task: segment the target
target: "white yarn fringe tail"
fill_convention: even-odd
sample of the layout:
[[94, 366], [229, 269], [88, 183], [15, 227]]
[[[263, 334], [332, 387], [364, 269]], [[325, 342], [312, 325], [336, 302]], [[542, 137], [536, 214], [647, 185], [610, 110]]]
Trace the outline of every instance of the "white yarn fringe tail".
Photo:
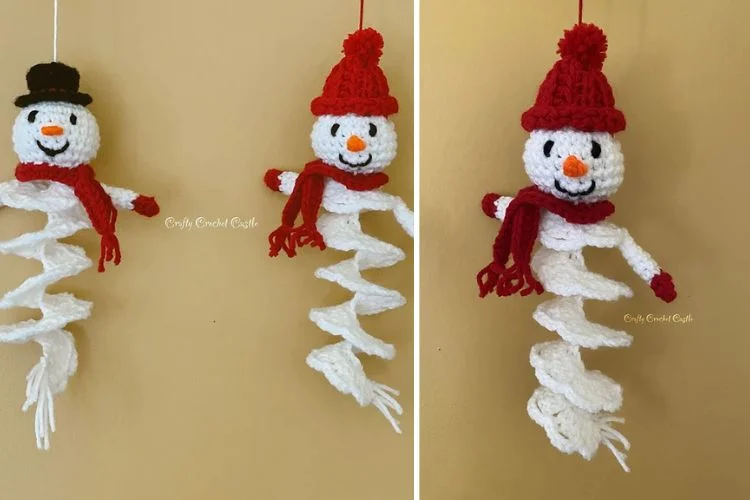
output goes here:
[[14, 324], [0, 326], [0, 343], [23, 343], [34, 341], [42, 346], [42, 357], [27, 375], [26, 398], [21, 410], [27, 411], [36, 404], [35, 429], [37, 448], [49, 449], [51, 432], [55, 432], [54, 396], [66, 389], [68, 379], [77, 370], [77, 355], [72, 335], [63, 329], [68, 323], [86, 318], [90, 315], [91, 303], [76, 298], [69, 293], [51, 294], [45, 293], [49, 286], [67, 277], [76, 275], [90, 266], [91, 262], [80, 247], [59, 243], [58, 240], [90, 226], [88, 220], [77, 207], [66, 206], [51, 192], [47, 200], [37, 196], [31, 185], [12, 182], [0, 184], [0, 204], [28, 210], [40, 210], [48, 213], [48, 222], [44, 230], [24, 234], [10, 241], [0, 242], [0, 253], [41, 261], [43, 273], [27, 279], [17, 288], [6, 293], [0, 300], [0, 309], [20, 308], [39, 309], [42, 313], [41, 319], [24, 321]]
[[41, 449], [49, 449], [50, 437], [50, 432], [55, 432], [54, 405], [54, 401], [52, 392], [50, 386], [47, 371], [47, 359], [42, 357], [37, 365], [34, 366], [27, 376], [26, 400], [21, 408], [25, 413], [32, 405], [37, 404], [37, 409], [35, 415], [35, 430], [37, 447]]
[[399, 423], [392, 415], [392, 411], [398, 415], [402, 415], [402, 408], [393, 396], [399, 396], [398, 391], [383, 384], [377, 383], [367, 378], [360, 362], [354, 353], [355, 349], [347, 340], [312, 351], [308, 356], [307, 364], [314, 369], [323, 373], [331, 384], [344, 394], [351, 394], [361, 406], [373, 405], [382, 413], [391, 424], [396, 432], [401, 433]]
[[36, 340], [42, 347], [43, 353], [39, 361], [30, 371], [27, 376], [26, 399], [22, 407], [23, 412], [27, 412], [36, 403], [35, 422], [35, 429], [37, 448], [47, 450], [50, 446], [50, 433], [55, 431], [54, 395], [65, 390], [68, 378], [74, 374], [77, 368], [77, 356], [72, 335], [62, 329], [40, 335]]
[[610, 426], [609, 423], [625, 423], [625, 418], [610, 416], [601, 419], [602, 425], [602, 443], [609, 448], [621, 466], [626, 472], [630, 472], [630, 469], [625, 462], [627, 455], [616, 447], [613, 441], [619, 442], [624, 447], [626, 451], [630, 449], [630, 443], [625, 436], [615, 429]]
[[337, 306], [311, 309], [309, 316], [316, 325], [328, 333], [343, 338], [341, 342], [312, 351], [307, 360], [308, 365], [324, 374], [330, 383], [344, 394], [351, 394], [361, 406], [373, 405], [382, 413], [397, 432], [401, 432], [398, 422], [393, 414], [402, 415], [402, 408], [393, 396], [399, 395], [398, 391], [369, 379], [366, 375], [357, 354], [362, 353], [391, 360], [395, 355], [394, 346], [370, 335], [360, 326], [358, 315], [372, 315], [403, 306], [407, 302], [400, 293], [369, 282], [362, 277], [360, 271], [368, 269], [389, 267], [404, 259], [405, 255], [399, 248], [368, 235], [362, 232], [358, 214], [349, 214], [324, 214], [319, 218], [318, 227], [328, 247], [343, 251], [355, 251], [353, 258], [316, 270], [315, 276], [335, 283], [355, 293], [352, 299]]
[[627, 347], [633, 340], [628, 334], [588, 321], [583, 310], [584, 300], [615, 300], [622, 296], [629, 296], [633, 293], [624, 285], [587, 270], [580, 251], [564, 252], [541, 248], [534, 257], [532, 265], [546, 291], [560, 296], [538, 305], [533, 317], [541, 326], [560, 335], [561, 340], [541, 343], [531, 347], [530, 362], [541, 385], [530, 398], [527, 407], [530, 417], [545, 430], [552, 444], [563, 453], [578, 453], [589, 461], [601, 445], [607, 446], [624, 470], [629, 472], [625, 451], [630, 450], [630, 443], [621, 433], [612, 427], [612, 423], [624, 423], [624, 419], [612, 415], [622, 406], [622, 389], [618, 384], [600, 372], [586, 369], [580, 357], [580, 347], [595, 349], [602, 346], [613, 347]]

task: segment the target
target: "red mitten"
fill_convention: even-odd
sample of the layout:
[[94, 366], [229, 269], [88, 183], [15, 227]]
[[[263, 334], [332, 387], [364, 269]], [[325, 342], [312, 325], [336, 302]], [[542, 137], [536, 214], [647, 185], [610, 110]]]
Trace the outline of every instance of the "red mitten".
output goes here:
[[281, 181], [279, 176], [282, 172], [276, 169], [269, 169], [264, 176], [264, 182], [268, 188], [274, 191], [280, 191], [280, 187]]
[[158, 214], [160, 210], [158, 205], [154, 197], [150, 197], [142, 195], [139, 195], [133, 202], [133, 210], [138, 213], [144, 216], [150, 217], [154, 216]]
[[668, 303], [673, 301], [676, 298], [677, 294], [671, 275], [661, 270], [660, 273], [651, 280], [650, 286], [653, 290], [656, 296]]
[[497, 209], [496, 202], [500, 197], [500, 195], [492, 193], [489, 193], [484, 196], [481, 203], [482, 209], [486, 215], [492, 218], [496, 218]]

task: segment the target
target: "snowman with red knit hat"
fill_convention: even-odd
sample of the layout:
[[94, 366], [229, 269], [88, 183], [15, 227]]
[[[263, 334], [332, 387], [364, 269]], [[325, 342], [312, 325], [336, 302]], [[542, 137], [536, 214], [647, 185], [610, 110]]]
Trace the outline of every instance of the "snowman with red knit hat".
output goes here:
[[630, 345], [632, 338], [628, 333], [590, 322], [583, 311], [584, 300], [612, 301], [634, 294], [628, 286], [591, 272], [586, 268], [582, 253], [584, 247], [617, 248], [635, 273], [648, 283], [657, 297], [669, 303], [677, 297], [671, 276], [662, 270], [652, 257], [637, 244], [626, 230], [605, 220], [614, 213], [614, 206], [608, 199], [622, 185], [624, 170], [624, 158], [614, 134], [625, 129], [625, 116], [616, 108], [612, 90], [602, 70], [608, 41], [602, 30], [595, 25], [579, 23], [565, 33], [559, 44], [559, 58], [539, 88], [535, 104], [522, 115], [522, 126], [529, 134], [523, 155], [526, 172], [533, 184], [512, 197], [489, 194], [484, 197], [481, 207], [488, 216], [501, 220], [502, 224], [493, 246], [493, 260], [477, 276], [481, 297], [494, 293], [500, 296], [540, 294], [545, 290], [558, 296], [539, 305], [532, 316], [541, 325], [562, 338], [533, 346], [529, 357], [541, 387], [535, 391], [527, 405], [528, 413], [535, 422], [544, 428], [553, 445], [564, 453], [578, 453], [590, 460], [601, 443], [609, 448], [626, 471], [625, 454], [616, 444], [628, 451], [630, 442], [611, 424], [624, 421], [613, 414], [622, 405], [622, 388], [601, 372], [586, 370], [581, 359], [579, 348], [622, 347]]
[[354, 293], [352, 299], [336, 306], [312, 309], [308, 316], [321, 329], [341, 338], [340, 342], [312, 351], [307, 359], [307, 364], [324, 375], [339, 391], [352, 395], [361, 406], [374, 405], [400, 433], [400, 428], [392, 413], [401, 414], [403, 410], [395, 398], [398, 392], [367, 377], [357, 355], [366, 354], [392, 360], [396, 348], [364, 331], [357, 316], [376, 314], [402, 306], [406, 301], [400, 293], [369, 282], [361, 276], [361, 270], [390, 267], [406, 257], [401, 249], [363, 233], [358, 214], [368, 211], [390, 211], [405, 231], [413, 237], [413, 214], [401, 198], [385, 193], [381, 189], [389, 180], [383, 170], [396, 158], [397, 138], [394, 124], [388, 117], [398, 111], [398, 102], [390, 93], [387, 80], [379, 64], [384, 44], [382, 36], [373, 28], [353, 32], [343, 43], [344, 56], [328, 75], [321, 95], [311, 102], [311, 111], [317, 118], [312, 128], [311, 143], [317, 159], [306, 164], [301, 173], [273, 169], [266, 172], [264, 181], [269, 188], [289, 196], [282, 213], [280, 226], [269, 234], [270, 256], [275, 257], [282, 253], [294, 258], [300, 248], [308, 246], [323, 250], [327, 248], [356, 252], [352, 258], [317, 270], [314, 276], [336, 283]]

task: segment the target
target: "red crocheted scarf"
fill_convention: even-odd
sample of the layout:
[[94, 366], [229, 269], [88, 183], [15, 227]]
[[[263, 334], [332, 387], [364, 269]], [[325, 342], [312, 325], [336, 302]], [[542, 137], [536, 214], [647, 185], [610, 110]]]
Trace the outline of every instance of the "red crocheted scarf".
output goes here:
[[[326, 179], [331, 179], [342, 184], [348, 189], [355, 191], [368, 191], [384, 186], [388, 181], [388, 176], [382, 172], [370, 174], [353, 174], [327, 164], [319, 159], [306, 164], [303, 170], [296, 179], [294, 187], [283, 209], [281, 225], [269, 235], [270, 256], [277, 256], [282, 249], [290, 257], [296, 256], [296, 248], [305, 246], [318, 247], [322, 250], [326, 248], [324, 241], [316, 226], [319, 209], [322, 203]], [[301, 214], [302, 222], [298, 227], [294, 226], [297, 218]]]
[[15, 175], [17, 180], [22, 182], [35, 181], [48, 181], [57, 182], [71, 187], [84, 208], [94, 228], [101, 237], [100, 254], [98, 265], [98, 272], [104, 272], [104, 262], [114, 261], [115, 266], [121, 262], [121, 254], [118, 240], [115, 234], [117, 215], [117, 211], [110, 196], [106, 192], [100, 183], [96, 180], [93, 168], [89, 165], [85, 164], [70, 168], [55, 166], [47, 164], [30, 164], [22, 163], [16, 166]]
[[[530, 186], [520, 190], [507, 207], [504, 219], [493, 246], [493, 261], [478, 273], [477, 278], [481, 297], [487, 296], [494, 288], [499, 296], [509, 296], [519, 291], [523, 297], [535, 290], [539, 295], [544, 291], [543, 287], [534, 277], [530, 266], [531, 256], [538, 235], [542, 209], [547, 210], [574, 224], [591, 224], [604, 220], [616, 210], [610, 201], [577, 204], [557, 198], [553, 195], [540, 191], [537, 186]], [[513, 265], [506, 267], [511, 256], [513, 260]]]

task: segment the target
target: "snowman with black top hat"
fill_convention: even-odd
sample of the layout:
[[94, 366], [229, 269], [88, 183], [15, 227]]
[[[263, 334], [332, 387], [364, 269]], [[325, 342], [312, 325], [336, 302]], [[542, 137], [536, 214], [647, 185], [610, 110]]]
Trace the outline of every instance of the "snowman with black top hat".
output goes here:
[[148, 217], [158, 214], [159, 207], [154, 199], [123, 188], [112, 187], [99, 182], [90, 163], [96, 156], [100, 143], [99, 129], [95, 116], [86, 108], [92, 101], [91, 96], [79, 91], [79, 74], [76, 69], [58, 62], [33, 65], [27, 74], [28, 93], [17, 98], [15, 103], [20, 109], [14, 124], [12, 137], [15, 151], [20, 161], [15, 170], [15, 179], [0, 184], [0, 206], [47, 213], [48, 221], [44, 228], [0, 243], [0, 253], [38, 260], [43, 266], [42, 273], [27, 279], [19, 287], [6, 293], [0, 300], [0, 309], [21, 308], [41, 309], [42, 318], [0, 327], [0, 342], [19, 343], [34, 341], [40, 344], [43, 352], [39, 362], [28, 375], [24, 412], [36, 404], [35, 430], [38, 448], [48, 449], [50, 432], [55, 430], [53, 396], [63, 391], [77, 366], [77, 355], [72, 335], [64, 329], [68, 323], [87, 318], [93, 305], [68, 293], [49, 294], [48, 287], [64, 278], [75, 275], [90, 267], [92, 263], [82, 248], [59, 242], [80, 230], [93, 228], [100, 236], [99, 272], [103, 272], [105, 262], [120, 263], [122, 256], [116, 230], [118, 210], [131, 210]]

